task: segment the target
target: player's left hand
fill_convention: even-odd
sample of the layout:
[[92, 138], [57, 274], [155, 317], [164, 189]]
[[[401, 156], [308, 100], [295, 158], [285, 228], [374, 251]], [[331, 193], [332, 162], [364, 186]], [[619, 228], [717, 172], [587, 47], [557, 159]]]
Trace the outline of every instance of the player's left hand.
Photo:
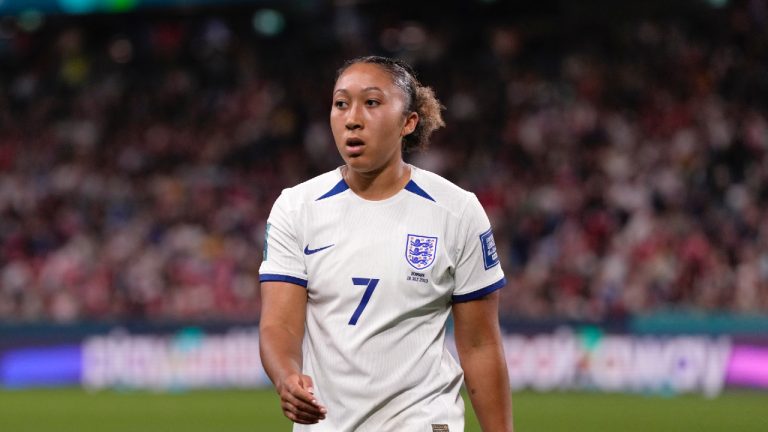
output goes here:
[[314, 424], [325, 418], [326, 410], [316, 399], [314, 395], [313, 384], [311, 377], [301, 374], [294, 374], [285, 378], [277, 387], [278, 393], [281, 399], [281, 405], [284, 415], [294, 422], [302, 424]]

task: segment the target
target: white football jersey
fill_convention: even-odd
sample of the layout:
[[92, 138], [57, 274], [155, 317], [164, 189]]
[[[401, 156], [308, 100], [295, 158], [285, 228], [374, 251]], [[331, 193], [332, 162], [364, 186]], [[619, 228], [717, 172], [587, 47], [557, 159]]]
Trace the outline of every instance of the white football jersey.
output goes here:
[[386, 200], [368, 201], [351, 192], [338, 168], [282, 192], [269, 215], [260, 280], [289, 282], [306, 287], [308, 294], [305, 335], [303, 343], [303, 372], [313, 378], [317, 400], [327, 408], [327, 418], [312, 426], [294, 425], [294, 431], [361, 432], [464, 431], [464, 406], [460, 393], [464, 373], [445, 346], [446, 323], [452, 303], [478, 299], [502, 287], [505, 283], [487, 216], [475, 195], [430, 172], [411, 166], [411, 180], [403, 190]]

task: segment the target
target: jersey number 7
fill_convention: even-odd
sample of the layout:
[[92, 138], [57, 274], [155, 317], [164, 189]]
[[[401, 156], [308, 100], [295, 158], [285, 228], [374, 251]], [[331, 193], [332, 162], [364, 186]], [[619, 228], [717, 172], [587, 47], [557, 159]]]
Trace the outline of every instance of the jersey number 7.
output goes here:
[[366, 278], [354, 278], [353, 276], [352, 280], [354, 285], [359, 286], [366, 286], [365, 291], [359, 304], [353, 314], [348, 324], [351, 325], [356, 325], [357, 322], [360, 316], [367, 305], [380, 279]]

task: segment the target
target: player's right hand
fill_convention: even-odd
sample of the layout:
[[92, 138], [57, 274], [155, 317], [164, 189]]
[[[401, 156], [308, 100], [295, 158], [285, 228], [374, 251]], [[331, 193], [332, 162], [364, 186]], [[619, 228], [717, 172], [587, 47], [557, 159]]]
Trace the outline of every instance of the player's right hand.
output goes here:
[[314, 395], [313, 384], [311, 377], [300, 374], [292, 374], [287, 377], [276, 387], [281, 400], [281, 405], [284, 415], [289, 419], [294, 422], [302, 424], [314, 424], [325, 418], [326, 408], [319, 404]]

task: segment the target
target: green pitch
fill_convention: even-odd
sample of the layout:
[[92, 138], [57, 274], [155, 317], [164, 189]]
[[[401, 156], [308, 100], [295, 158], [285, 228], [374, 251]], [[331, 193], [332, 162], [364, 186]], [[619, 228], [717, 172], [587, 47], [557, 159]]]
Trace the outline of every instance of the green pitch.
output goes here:
[[[276, 396], [270, 391], [196, 391], [176, 393], [126, 392], [102, 392], [90, 393], [76, 389], [59, 390], [34, 390], [0, 391], [0, 430], [11, 432], [209, 432], [218, 431], [235, 432], [244, 431], [255, 432], [290, 431], [290, 424], [280, 413]], [[716, 399], [707, 399], [697, 396], [672, 397], [619, 395], [583, 393], [557, 393], [541, 394], [524, 392], [513, 396], [516, 430], [522, 432], [593, 432], [676, 431], [715, 432], [725, 431], [758, 432], [768, 431], [768, 417], [765, 410], [768, 405], [768, 392], [729, 392]], [[466, 432], [481, 431], [471, 411], [468, 417]]]

